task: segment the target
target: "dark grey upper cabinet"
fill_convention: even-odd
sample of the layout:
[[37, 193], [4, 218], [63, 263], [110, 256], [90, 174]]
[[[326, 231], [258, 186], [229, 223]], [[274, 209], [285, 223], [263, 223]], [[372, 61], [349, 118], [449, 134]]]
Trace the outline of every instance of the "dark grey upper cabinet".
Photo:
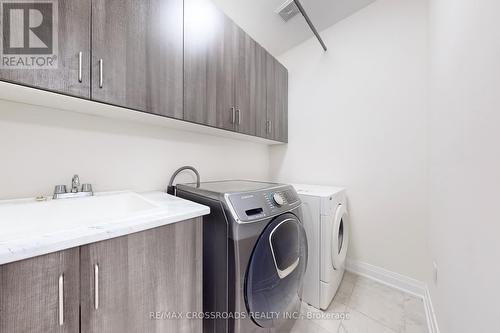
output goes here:
[[280, 64], [246, 33], [215, 7], [211, 0], [185, 0], [184, 69], [184, 119], [190, 121], [283, 142], [287, 142], [287, 70]]
[[81, 295], [82, 299], [81, 312], [81, 333], [159, 332], [194, 333], [202, 333], [202, 321], [194, 319], [175, 319], [157, 318], [153, 313], [160, 312], [193, 313], [202, 311], [202, 229], [201, 218], [194, 219], [92, 244], [81, 247]]
[[17, 333], [37, 333], [41, 332], [72, 333], [79, 331], [79, 288], [80, 282], [79, 267], [79, 248], [54, 253], [0, 266], [0, 332]]
[[[57, 51], [58, 67], [51, 69], [6, 69], [0, 65], [0, 79], [149, 113], [164, 116], [284, 142], [288, 141], [287, 116], [288, 81], [287, 70], [209, 0], [68, 0], [58, 2]], [[9, 19], [15, 19], [16, 15], [8, 15]]]
[[160, 115], [179, 118], [183, 118], [183, 0], [92, 0], [92, 99], [103, 102]]
[[267, 124], [266, 126], [267, 138], [278, 141], [284, 142], [288, 142], [288, 73], [287, 69], [268, 53], [267, 58], [266, 72], [267, 76]]
[[238, 42], [238, 59], [236, 75], [237, 77], [235, 87], [235, 99], [237, 114], [237, 131], [251, 135], [257, 135], [260, 133], [265, 133], [266, 103], [266, 51], [240, 28]]
[[[38, 43], [34, 43], [25, 31], [24, 37], [15, 39], [14, 34], [9, 35], [4, 31], [5, 40], [3, 47], [4, 57], [9, 58], [9, 66], [4, 65], [0, 67], [0, 80], [7, 81], [70, 95], [86, 98], [90, 98], [90, 20], [91, 0], [70, 0], [66, 1], [58, 1], [56, 6], [49, 10], [43, 12], [43, 22], [50, 22], [45, 15], [52, 17], [57, 14], [57, 19], [48, 25], [52, 28], [53, 34], [45, 35], [46, 29], [41, 34], [39, 29]], [[17, 25], [14, 21], [9, 25], [21, 29], [25, 26], [22, 15], [8, 15], [9, 19], [19, 18]], [[12, 48], [12, 54], [5, 54], [7, 42], [10, 45], [24, 45], [22, 52], [19, 48]], [[36, 54], [31, 42], [37, 47], [41, 45], [46, 54]], [[35, 60], [40, 66], [29, 66], [31, 57], [41, 57]], [[15, 66], [10, 69], [11, 65], [17, 64], [20, 58], [26, 66]], [[50, 60], [52, 65], [48, 65]]]
[[238, 35], [239, 29], [234, 23], [215, 7], [211, 0], [185, 0], [184, 63], [184, 119], [189, 121], [231, 130], [235, 129], [236, 114], [234, 98], [235, 71], [238, 47]]

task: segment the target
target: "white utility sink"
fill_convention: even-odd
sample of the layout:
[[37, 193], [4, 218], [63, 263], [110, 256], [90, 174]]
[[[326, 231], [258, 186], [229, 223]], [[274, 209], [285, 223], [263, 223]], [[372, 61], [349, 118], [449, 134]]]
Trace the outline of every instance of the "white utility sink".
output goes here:
[[12, 200], [0, 202], [0, 243], [25, 238], [44, 236], [80, 227], [97, 227], [133, 218], [152, 215], [161, 210], [157, 204], [134, 192], [123, 192], [103, 193], [90, 197], [52, 200], [38, 202], [33, 199]]

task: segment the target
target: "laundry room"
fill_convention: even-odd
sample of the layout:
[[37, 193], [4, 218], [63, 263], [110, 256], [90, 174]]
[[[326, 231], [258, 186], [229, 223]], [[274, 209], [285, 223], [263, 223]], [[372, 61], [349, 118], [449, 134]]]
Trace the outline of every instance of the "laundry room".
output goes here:
[[0, 0], [0, 333], [130, 333], [500, 333], [495, 295], [499, 294], [500, 269], [491, 264], [500, 252], [498, 214], [495, 202], [500, 181], [500, 112], [500, 20], [500, 2], [485, 0]]

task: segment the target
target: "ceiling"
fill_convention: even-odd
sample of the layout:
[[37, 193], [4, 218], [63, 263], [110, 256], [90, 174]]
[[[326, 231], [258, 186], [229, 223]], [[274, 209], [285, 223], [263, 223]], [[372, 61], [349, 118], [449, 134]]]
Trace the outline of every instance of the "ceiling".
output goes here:
[[[303, 17], [299, 14], [287, 22], [284, 22], [275, 12], [285, 0], [213, 0], [214, 3], [265, 48], [275, 56], [279, 55], [313, 36], [312, 32], [309, 28]], [[375, 1], [376, 0], [301, 0], [301, 2], [318, 31], [325, 29]]]

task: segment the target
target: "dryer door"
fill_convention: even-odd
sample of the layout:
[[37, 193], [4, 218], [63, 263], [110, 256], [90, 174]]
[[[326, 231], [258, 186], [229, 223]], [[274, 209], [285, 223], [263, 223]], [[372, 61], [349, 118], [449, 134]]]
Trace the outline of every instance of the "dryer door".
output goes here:
[[286, 313], [299, 311], [301, 291], [307, 258], [307, 241], [304, 228], [296, 216], [291, 213], [287, 213], [279, 216], [269, 223], [260, 236], [253, 250], [246, 274], [244, 291], [247, 308], [253, 321], [261, 327], [270, 328], [279, 327], [285, 318]]
[[349, 225], [347, 211], [345, 205], [339, 204], [336, 211], [334, 223], [332, 231], [331, 252], [331, 263], [334, 269], [338, 270], [344, 268], [345, 262], [349, 241]]

